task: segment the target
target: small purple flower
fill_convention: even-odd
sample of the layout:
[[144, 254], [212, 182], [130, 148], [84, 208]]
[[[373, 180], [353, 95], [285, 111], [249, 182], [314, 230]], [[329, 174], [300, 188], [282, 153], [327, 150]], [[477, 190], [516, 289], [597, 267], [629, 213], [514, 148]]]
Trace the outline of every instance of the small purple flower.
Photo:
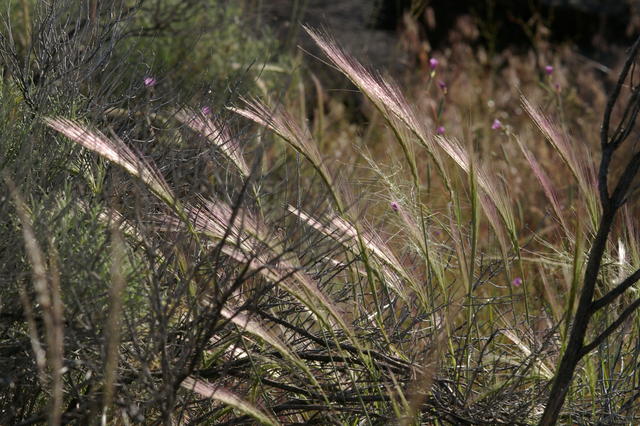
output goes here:
[[554, 83], [554, 90], [555, 88], [556, 92], [560, 92], [561, 91], [561, 87], [559, 83]]
[[208, 106], [203, 106], [201, 109], [201, 113], [206, 116], [211, 114], [211, 108]]
[[439, 88], [443, 90], [445, 90], [447, 88], [447, 84], [443, 80], [439, 80], [438, 83]]
[[399, 209], [399, 205], [396, 201], [392, 201], [390, 204], [391, 209], [397, 212]]
[[522, 285], [523, 281], [521, 277], [515, 277], [512, 281], [512, 285], [515, 287], [520, 287]]
[[443, 126], [438, 126], [436, 130], [436, 133], [439, 135], [444, 135], [445, 133], [445, 127]]
[[545, 72], [547, 75], [551, 75], [554, 71], [554, 67], [550, 65], [545, 66]]
[[143, 81], [145, 86], [146, 87], [152, 87], [156, 85], [157, 84], [157, 80], [154, 77], [149, 76], [145, 77]]
[[429, 61], [429, 65], [432, 70], [434, 70], [438, 67], [439, 63], [439, 60], [435, 58], [430, 58]]
[[496, 119], [495, 119], [492, 124], [491, 129], [494, 130], [498, 130], [502, 128], [502, 124], [500, 120]]

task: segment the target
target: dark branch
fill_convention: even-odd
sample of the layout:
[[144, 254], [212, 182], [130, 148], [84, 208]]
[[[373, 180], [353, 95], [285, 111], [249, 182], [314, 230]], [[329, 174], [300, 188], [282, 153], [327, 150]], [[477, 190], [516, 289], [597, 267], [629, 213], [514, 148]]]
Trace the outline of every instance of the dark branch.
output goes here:
[[581, 358], [590, 352], [598, 346], [620, 326], [640, 305], [640, 298], [629, 305], [611, 325], [604, 331], [599, 335], [590, 343], [582, 347], [579, 357]]
[[[601, 132], [601, 144], [603, 147], [609, 144], [609, 132], [611, 117], [614, 108], [622, 88], [630, 70], [640, 49], [640, 38], [638, 38], [630, 50], [630, 51], [624, 65], [617, 82], [606, 105]], [[619, 145], [620, 141], [614, 141]]]
[[599, 299], [593, 302], [591, 309], [594, 314], [597, 311], [610, 304], [617, 297], [621, 295], [628, 289], [637, 282], [640, 278], [640, 268], [632, 274], [626, 278], [623, 282], [619, 284], [613, 289]]
[[[629, 125], [623, 130], [625, 119], [620, 122], [611, 140], [609, 138], [609, 132], [612, 113], [628, 75], [635, 61], [640, 49], [640, 38], [638, 38], [632, 47], [623, 67], [623, 69], [613, 90], [609, 98], [605, 109], [601, 131], [600, 140], [601, 138], [602, 155], [598, 177], [598, 186], [601, 202], [605, 211], [609, 208], [609, 203], [608, 178], [609, 168], [614, 152], [628, 136], [631, 128], [635, 122], [638, 112], [638, 96], [634, 96], [627, 104], [624, 112], [623, 117], [627, 117], [628, 113], [633, 110], [633, 113]], [[634, 95], [638, 92], [634, 91]]]

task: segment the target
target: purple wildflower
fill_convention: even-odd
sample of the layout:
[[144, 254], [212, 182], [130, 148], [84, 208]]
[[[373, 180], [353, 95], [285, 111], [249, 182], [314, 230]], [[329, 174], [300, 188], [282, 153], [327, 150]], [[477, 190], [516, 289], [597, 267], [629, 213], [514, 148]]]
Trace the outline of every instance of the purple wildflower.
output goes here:
[[391, 208], [395, 211], [397, 212], [399, 209], [399, 205], [396, 201], [392, 201], [390, 204]]
[[445, 127], [443, 126], [438, 126], [436, 130], [436, 133], [439, 135], [444, 135], [445, 133]]
[[208, 106], [203, 106], [201, 109], [201, 113], [206, 116], [210, 114], [211, 114], [211, 108]]
[[145, 77], [143, 81], [145, 86], [146, 87], [152, 87], [156, 85], [157, 84], [157, 80], [154, 77], [149, 76]]
[[554, 71], [554, 67], [550, 65], [546, 65], [548, 66], [545, 66], [545, 72], [547, 75], [551, 75]]
[[512, 285], [516, 287], [520, 287], [522, 285], [523, 281], [521, 277], [515, 277], [512, 281]]
[[495, 119], [492, 124], [491, 129], [494, 130], [498, 130], [502, 128], [502, 124], [500, 120], [496, 119]]
[[439, 60], [435, 58], [430, 58], [429, 61], [429, 65], [432, 70], [434, 70], [438, 67], [439, 63]]

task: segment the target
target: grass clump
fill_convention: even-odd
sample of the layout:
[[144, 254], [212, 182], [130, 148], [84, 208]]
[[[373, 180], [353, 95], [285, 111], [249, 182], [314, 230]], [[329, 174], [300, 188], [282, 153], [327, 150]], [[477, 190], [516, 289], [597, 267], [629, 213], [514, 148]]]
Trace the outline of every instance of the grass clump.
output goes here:
[[[454, 71], [468, 45], [461, 44], [431, 62], [426, 73], [406, 80], [411, 92], [362, 66], [323, 31], [306, 29], [331, 64], [357, 87], [363, 99], [360, 123], [351, 119], [338, 96], [329, 96], [321, 81], [296, 70], [295, 85], [273, 101], [283, 84], [263, 71], [270, 66], [245, 67], [243, 58], [257, 56], [275, 41], [255, 41], [234, 23], [195, 33], [201, 46], [190, 58], [196, 78], [180, 65], [193, 32], [212, 13], [223, 21], [240, 19], [241, 6], [199, 2], [187, 11], [181, 2], [159, 1], [115, 5], [77, 10], [63, 2], [58, 10], [76, 13], [77, 21], [46, 21], [45, 7], [24, 1], [22, 34], [80, 32], [83, 42], [3, 36], [0, 53], [13, 59], [3, 83], [0, 126], [8, 131], [2, 146], [2, 214], [0, 260], [3, 269], [2, 312], [3, 390], [0, 396], [2, 423], [106, 423], [414, 424], [600, 422], [635, 421], [635, 384], [626, 378], [635, 365], [638, 333], [635, 319], [638, 242], [632, 201], [638, 161], [633, 146], [627, 163], [615, 163], [638, 113], [635, 85], [627, 82], [635, 56], [632, 52], [606, 109], [605, 123], [618, 123], [598, 141], [591, 126], [572, 131], [591, 110], [562, 67], [517, 74], [534, 60], [507, 52], [492, 60], [479, 53], [465, 58], [467, 73]], [[63, 48], [76, 53], [72, 60], [42, 62], [44, 53]], [[234, 58], [223, 64], [204, 53], [213, 48], [228, 49]], [[599, 173], [594, 161], [600, 141], [603, 152]], [[29, 7], [38, 12], [32, 23], [26, 19]], [[542, 52], [559, 62], [563, 52]], [[594, 77], [592, 93], [605, 91]], [[509, 78], [518, 78], [519, 91], [509, 86]], [[124, 61], [134, 51], [143, 61]], [[141, 41], [151, 27], [159, 34]]]

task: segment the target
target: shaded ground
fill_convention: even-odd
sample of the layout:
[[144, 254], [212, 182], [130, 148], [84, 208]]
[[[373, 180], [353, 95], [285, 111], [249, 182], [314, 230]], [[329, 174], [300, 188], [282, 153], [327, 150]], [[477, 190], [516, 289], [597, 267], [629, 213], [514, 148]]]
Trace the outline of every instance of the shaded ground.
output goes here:
[[304, 49], [318, 55], [317, 49], [308, 37], [300, 33], [299, 27], [291, 23], [301, 23], [317, 28], [325, 28], [352, 54], [379, 69], [391, 70], [400, 68], [403, 62], [402, 53], [398, 46], [398, 40], [393, 19], [391, 23], [380, 21], [382, 2], [373, 0], [343, 0], [339, 1], [311, 0], [297, 2], [306, 6], [297, 10], [294, 6], [296, 2], [291, 0], [273, 0], [264, 5], [262, 11], [270, 24], [282, 39], [290, 43], [297, 43]]

